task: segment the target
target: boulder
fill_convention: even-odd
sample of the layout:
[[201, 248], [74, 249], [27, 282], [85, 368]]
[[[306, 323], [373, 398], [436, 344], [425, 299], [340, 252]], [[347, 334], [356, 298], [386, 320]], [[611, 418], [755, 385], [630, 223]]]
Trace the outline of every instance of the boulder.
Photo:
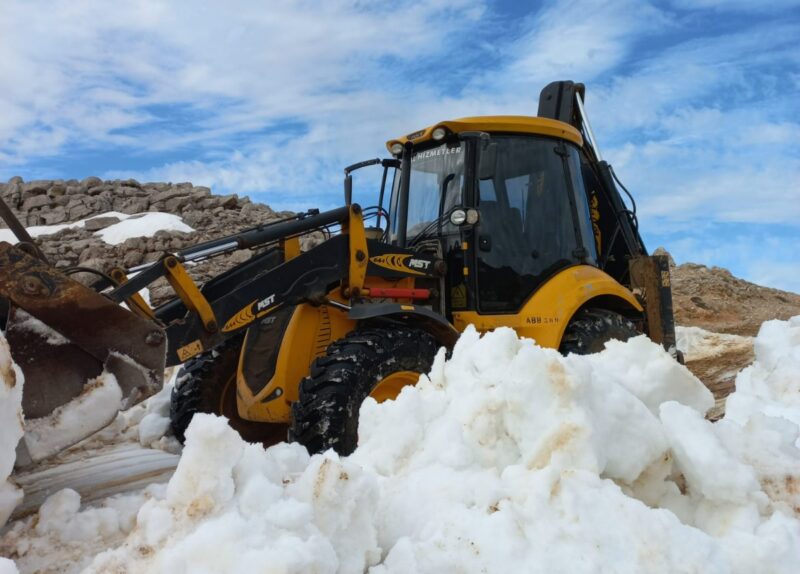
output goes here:
[[42, 207], [49, 206], [52, 200], [46, 195], [34, 195], [28, 197], [23, 201], [22, 208], [23, 211], [29, 211], [33, 209]]
[[80, 186], [84, 191], [90, 189], [88, 188], [99, 186], [103, 184], [103, 182], [99, 177], [91, 176], [84, 179], [80, 182]]

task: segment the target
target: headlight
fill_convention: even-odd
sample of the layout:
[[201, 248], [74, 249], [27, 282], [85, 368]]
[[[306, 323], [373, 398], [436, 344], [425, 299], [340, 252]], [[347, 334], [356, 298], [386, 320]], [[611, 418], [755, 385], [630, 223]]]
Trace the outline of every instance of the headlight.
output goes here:
[[404, 147], [402, 143], [397, 142], [397, 143], [392, 144], [390, 149], [391, 153], [395, 155], [401, 155], [404, 148]]
[[450, 222], [454, 225], [458, 226], [463, 224], [467, 219], [467, 213], [462, 209], [455, 209], [450, 215]]
[[441, 141], [442, 140], [446, 137], [447, 133], [447, 132], [446, 128], [442, 127], [438, 127], [433, 130], [432, 134], [432, 138], [437, 141]]

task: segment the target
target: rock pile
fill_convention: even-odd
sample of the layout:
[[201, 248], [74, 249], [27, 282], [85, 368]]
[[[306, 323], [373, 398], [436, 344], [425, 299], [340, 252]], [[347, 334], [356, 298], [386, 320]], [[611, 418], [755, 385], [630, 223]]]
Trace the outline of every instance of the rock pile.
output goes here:
[[[105, 271], [114, 266], [130, 267], [157, 259], [161, 254], [252, 227], [291, 214], [275, 212], [267, 206], [236, 195], [214, 195], [209, 188], [188, 183], [140, 183], [133, 179], [104, 181], [96, 177], [89, 177], [82, 180], [45, 180], [24, 182], [21, 177], [14, 177], [5, 184], [0, 184], [0, 195], [26, 226], [59, 225], [114, 211], [125, 214], [138, 214], [148, 212], [165, 212], [179, 215], [195, 232], [158, 231], [151, 237], [130, 238], [120, 245], [109, 245], [96, 236], [95, 232], [119, 221], [114, 217], [100, 217], [87, 221], [86, 226], [63, 229], [52, 234], [40, 236], [37, 240], [48, 259], [60, 269], [80, 265]], [[189, 270], [197, 280], [203, 281], [227, 268], [250, 257], [251, 251], [238, 251]], [[157, 282], [151, 290], [151, 299], [156, 305], [172, 295], [165, 282]]]

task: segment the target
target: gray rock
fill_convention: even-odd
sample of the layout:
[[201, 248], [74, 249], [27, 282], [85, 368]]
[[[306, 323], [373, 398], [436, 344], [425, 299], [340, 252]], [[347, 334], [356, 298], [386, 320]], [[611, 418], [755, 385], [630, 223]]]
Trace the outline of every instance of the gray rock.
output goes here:
[[62, 223], [67, 221], [67, 214], [66, 210], [64, 206], [59, 205], [45, 212], [42, 217], [47, 225], [57, 224]]
[[140, 197], [132, 197], [125, 199], [117, 208], [115, 202], [115, 209], [123, 213], [130, 214], [138, 214], [147, 211], [149, 204], [148, 198]]
[[94, 260], [104, 260], [107, 254], [107, 250], [98, 243], [94, 243], [94, 242], [80, 252], [78, 259], [81, 264]]
[[48, 180], [36, 180], [22, 184], [22, 189], [25, 195], [37, 195], [46, 194], [48, 189], [52, 185], [52, 181]]
[[97, 244], [97, 239], [76, 239], [68, 243], [68, 244], [72, 251], [79, 254], [80, 253], [91, 245], [93, 244]]
[[143, 259], [143, 255], [141, 251], [131, 250], [126, 252], [122, 260], [122, 265], [126, 268], [130, 268], [140, 264]]
[[70, 221], [75, 221], [86, 217], [92, 214], [92, 210], [83, 203], [79, 203], [69, 207], [68, 205], [67, 209], [68, 217]]
[[170, 189], [156, 193], [152, 198], [152, 203], [160, 202], [164, 202], [170, 199], [178, 197], [187, 196], [187, 190], [183, 189], [175, 188]]
[[115, 190], [115, 195], [118, 197], [122, 196], [126, 198], [133, 197], [138, 197], [143, 194], [143, 190], [137, 187], [124, 185]]
[[84, 179], [80, 183], [80, 185], [83, 190], [87, 190], [91, 187], [101, 186], [103, 182], [99, 177], [91, 176]]
[[62, 183], [54, 183], [48, 190], [47, 195], [51, 198], [64, 195], [66, 192], [66, 186]]
[[164, 208], [167, 212], [172, 213], [179, 212], [182, 207], [187, 206], [191, 203], [191, 198], [188, 196], [182, 196], [178, 197], [174, 197], [164, 202]]
[[105, 216], [103, 217], [95, 217], [86, 221], [84, 227], [87, 231], [92, 232], [98, 231], [105, 228], [109, 226], [120, 222], [120, 219], [118, 217], [110, 216]]
[[235, 193], [234, 195], [225, 196], [221, 198], [220, 204], [223, 208], [228, 209], [232, 209], [237, 207], [238, 203], [238, 197]]
[[33, 209], [42, 207], [49, 206], [51, 202], [50, 198], [45, 195], [35, 195], [26, 198], [22, 205], [22, 210], [29, 211]]
[[143, 186], [138, 181], [132, 178], [128, 179], [120, 182], [122, 186], [140, 189]]

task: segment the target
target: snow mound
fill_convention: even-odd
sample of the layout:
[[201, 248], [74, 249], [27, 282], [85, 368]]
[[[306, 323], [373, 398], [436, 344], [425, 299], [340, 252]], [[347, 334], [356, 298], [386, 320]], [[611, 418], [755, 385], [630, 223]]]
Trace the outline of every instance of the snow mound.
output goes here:
[[440, 352], [430, 373], [394, 400], [379, 405], [370, 399], [361, 408], [360, 447], [347, 459], [329, 453], [310, 457], [298, 445], [280, 444], [268, 449], [245, 443], [220, 418], [198, 415], [189, 427], [184, 455], [164, 495], [145, 502], [125, 543], [96, 557], [88, 572], [245, 572], [269, 570], [284, 572], [514, 572], [797, 572], [800, 565], [800, 505], [792, 506], [791, 489], [776, 487], [798, 481], [797, 374], [800, 370], [800, 317], [789, 322], [766, 323], [757, 343], [757, 363], [743, 373], [734, 415], [714, 425], [702, 417], [714, 401], [708, 389], [659, 347], [641, 336], [626, 343], [613, 342], [599, 355], [563, 357], [503, 328], [481, 337], [471, 328], [463, 334], [448, 362]]
[[[97, 218], [114, 217], [121, 221], [95, 233], [99, 237], [108, 244], [115, 245], [123, 243], [126, 239], [136, 237], [152, 237], [158, 230], [191, 232], [195, 230], [184, 223], [180, 217], [174, 214], [158, 212], [147, 212], [134, 215], [111, 211], [69, 223], [27, 227], [27, 231], [32, 238], [54, 234], [65, 229], [80, 227], [84, 227], [87, 221]], [[0, 229], [0, 240], [15, 244], [19, 241], [10, 229]]]
[[[22, 490], [8, 480], [13, 469], [16, 457], [16, 447], [23, 434], [23, 417], [21, 408], [22, 392], [24, 380], [22, 372], [12, 360], [9, 347], [5, 337], [0, 334], [0, 527], [2, 527], [16, 506], [21, 500], [23, 495]], [[0, 572], [6, 567], [0, 562]]]
[[35, 419], [28, 419], [24, 426], [25, 435], [23, 439], [28, 452], [32, 460], [37, 461], [42, 460], [77, 442], [95, 429], [101, 429], [113, 420], [123, 405], [123, 395], [116, 378], [111, 372], [103, 371], [99, 376], [88, 381], [79, 395], [67, 403], [57, 408], [47, 416]]
[[737, 350], [749, 347], [752, 343], [752, 337], [713, 332], [694, 326], [676, 326], [676, 346], [683, 352], [686, 361], [695, 361], [718, 356], [726, 351]]
[[[449, 362], [439, 355], [430, 374], [390, 403], [367, 401], [361, 409], [360, 446], [351, 457], [340, 458], [332, 452], [311, 457], [298, 445], [281, 444], [268, 449], [245, 443], [220, 418], [199, 415], [187, 431], [187, 445], [177, 471], [167, 487], [157, 487], [81, 510], [78, 494], [65, 490], [50, 498], [36, 519], [15, 524], [2, 540], [3, 554], [14, 556], [21, 571], [217, 572], [271, 570], [285, 572], [550, 572], [639, 571], [658, 572], [796, 572], [800, 566], [800, 430], [800, 317], [765, 323], [756, 341], [756, 362], [739, 375], [727, 417], [714, 425], [702, 417], [713, 401], [701, 383], [660, 348], [641, 337], [625, 343], [613, 342], [599, 355], [563, 357], [505, 329], [480, 337], [472, 328], [462, 336]], [[160, 399], [137, 415], [139, 441], [149, 443], [159, 434], [166, 403]], [[13, 564], [0, 560], [0, 572], [15, 572]]]
[[155, 212], [149, 212], [127, 217], [118, 223], [108, 226], [94, 234], [110, 245], [118, 245], [130, 238], [139, 237], [151, 237], [159, 230], [186, 232], [191, 232], [195, 230], [184, 223], [180, 217], [174, 214]]
[[[87, 566], [96, 554], [106, 548], [120, 544], [135, 526], [137, 512], [147, 500], [155, 496], [163, 497], [165, 485], [154, 484], [141, 491], [107, 498], [95, 506], [80, 510], [81, 500], [79, 493], [69, 489], [63, 489], [50, 496], [42, 505], [36, 517], [14, 522], [0, 543], [0, 552], [12, 550], [18, 569], [23, 573], [34, 572], [38, 574], [77, 573]], [[4, 574], [3, 564], [0, 560], [0, 574]]]

